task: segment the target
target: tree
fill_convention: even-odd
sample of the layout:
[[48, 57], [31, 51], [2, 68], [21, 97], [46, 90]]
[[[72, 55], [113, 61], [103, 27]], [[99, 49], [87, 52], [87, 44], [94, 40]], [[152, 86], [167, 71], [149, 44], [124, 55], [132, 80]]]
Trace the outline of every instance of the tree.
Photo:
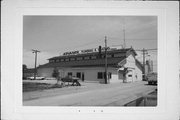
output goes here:
[[52, 75], [55, 79], [56, 77], [57, 83], [53, 86], [56, 87], [60, 87], [61, 88], [63, 86], [59, 85], [59, 81], [62, 79], [59, 77], [59, 73], [60, 75], [58, 68], [54, 68]]
[[23, 66], [22, 71], [23, 69], [23, 79], [26, 79], [25, 72], [26, 69], [27, 71], [27, 65], [23, 64], [22, 68]]
[[23, 71], [27, 69], [27, 65], [23, 64]]

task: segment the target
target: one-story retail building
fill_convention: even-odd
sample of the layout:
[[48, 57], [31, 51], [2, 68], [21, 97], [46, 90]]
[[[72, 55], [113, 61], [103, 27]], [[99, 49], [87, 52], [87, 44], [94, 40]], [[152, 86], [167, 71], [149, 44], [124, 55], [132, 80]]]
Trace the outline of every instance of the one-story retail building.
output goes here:
[[[54, 69], [58, 69], [61, 77], [64, 77], [69, 75], [74, 76], [79, 78], [83, 81], [93, 81], [102, 82], [103, 84], [105, 77], [105, 51], [102, 49], [87, 49], [89, 50], [75, 51], [67, 52], [60, 56], [55, 57], [48, 59], [50, 61], [46, 64], [42, 65], [39, 66], [37, 71], [39, 76], [48, 77], [52, 77], [52, 76]], [[135, 57], [137, 54], [133, 48], [117, 49], [113, 49], [109, 48], [106, 53], [107, 57], [107, 76], [108, 80], [110, 83], [115, 82], [128, 82], [141, 81], [142, 79], [142, 72], [143, 68], [141, 63]]]

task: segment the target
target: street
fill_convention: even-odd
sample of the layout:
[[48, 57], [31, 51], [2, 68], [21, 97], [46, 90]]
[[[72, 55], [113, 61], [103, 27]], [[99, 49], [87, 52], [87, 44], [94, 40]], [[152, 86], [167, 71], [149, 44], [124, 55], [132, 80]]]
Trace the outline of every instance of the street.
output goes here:
[[23, 105], [26, 106], [122, 106], [125, 104], [154, 91], [158, 87], [156, 86], [149, 85], [144, 81], [140, 81], [142, 82], [124, 83], [115, 83], [107, 84], [91, 83], [81, 82], [82, 86], [72, 86], [61, 88], [52, 89], [40, 91], [27, 92], [23, 92]]

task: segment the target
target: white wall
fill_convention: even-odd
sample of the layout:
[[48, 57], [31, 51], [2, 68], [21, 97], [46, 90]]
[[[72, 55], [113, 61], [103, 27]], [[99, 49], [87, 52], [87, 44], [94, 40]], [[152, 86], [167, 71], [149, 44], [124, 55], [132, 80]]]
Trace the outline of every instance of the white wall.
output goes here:
[[44, 77], [52, 77], [52, 75], [54, 68], [38, 68], [37, 71], [38, 75]]
[[[68, 72], [72, 72], [73, 73], [73, 77], [74, 75], [75, 77], [77, 72], [81, 72], [82, 73], [83, 71], [84, 75], [84, 79], [87, 81], [96, 81], [105, 80], [103, 79], [98, 79], [97, 76], [98, 72], [103, 72], [105, 71], [104, 67], [95, 67], [91, 68], [67, 68], [63, 70], [67, 71], [65, 72], [66, 76]], [[107, 72], [111, 72], [112, 76], [112, 80], [117, 80], [118, 76], [117, 75], [117, 69], [115, 68], [108, 68]]]
[[126, 59], [127, 61], [125, 65], [124, 66], [129, 68], [129, 70], [132, 70], [132, 81], [131, 81], [130, 77], [128, 80], [128, 73], [126, 76], [128, 81], [130, 82], [138, 81], [142, 81], [142, 72], [136, 65], [135, 58], [131, 55], [129, 55]]
[[137, 77], [136, 81], [141, 81], [142, 79], [142, 72], [136, 65], [135, 70], [136, 68], [135, 75], [137, 75]]
[[[62, 71], [60, 71], [63, 76], [61, 77], [65, 77], [68, 73], [68, 72], [72, 72], [73, 73], [73, 77], [74, 75], [75, 77], [77, 72], [81, 72], [81, 76], [83, 71], [84, 73], [84, 79], [89, 81], [96, 81], [105, 80], [103, 79], [98, 79], [97, 76], [98, 72], [103, 72], [105, 71], [104, 67], [87, 67], [85, 68], [58, 68]], [[136, 66], [135, 59], [132, 55], [129, 55], [126, 60], [127, 60], [126, 64], [123, 66], [128, 67], [129, 70], [132, 70], [132, 80], [130, 79], [126, 79], [130, 82], [139, 81], [143, 80], [142, 79], [142, 71]], [[118, 69], [110, 67], [108, 67], [108, 71], [106, 72], [111, 72], [111, 77], [110, 81], [111, 83], [116, 82], [123, 82], [123, 77], [121, 72], [118, 76]], [[54, 68], [39, 68], [38, 71], [38, 75], [45, 77], [52, 77], [52, 75]], [[127, 77], [128, 78], [128, 74], [126, 75]]]
[[[97, 81], [104, 80], [104, 78], [102, 79], [98, 79], [97, 76], [98, 72], [103, 72], [105, 71], [104, 67], [88, 67], [86, 68], [59, 68], [60, 74], [61, 72], [62, 77], [64, 77], [69, 73], [67, 72], [72, 72], [72, 75], [75, 76], [76, 76], [77, 71], [78, 72], [81, 72], [81, 77], [82, 75], [82, 71], [84, 74], [84, 79], [87, 81]], [[38, 75], [45, 77], [52, 77], [52, 75], [54, 68], [39, 68], [38, 71]], [[120, 80], [118, 78], [117, 69], [115, 68], [108, 67], [108, 68], [107, 72], [111, 72], [111, 77], [110, 82], [119, 82]]]

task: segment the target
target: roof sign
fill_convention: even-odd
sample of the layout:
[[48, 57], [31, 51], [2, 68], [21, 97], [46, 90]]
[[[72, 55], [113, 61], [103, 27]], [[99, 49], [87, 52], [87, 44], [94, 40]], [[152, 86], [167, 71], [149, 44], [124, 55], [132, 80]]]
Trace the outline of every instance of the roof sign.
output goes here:
[[[73, 51], [63, 53], [64, 56], [71, 55], [84, 54], [89, 53], [98, 52], [98, 48], [93, 48], [91, 49], [87, 49], [83, 50]], [[102, 46], [101, 51], [105, 51], [105, 47], [103, 47]], [[107, 49], [107, 50], [111, 50], [109, 46]]]

